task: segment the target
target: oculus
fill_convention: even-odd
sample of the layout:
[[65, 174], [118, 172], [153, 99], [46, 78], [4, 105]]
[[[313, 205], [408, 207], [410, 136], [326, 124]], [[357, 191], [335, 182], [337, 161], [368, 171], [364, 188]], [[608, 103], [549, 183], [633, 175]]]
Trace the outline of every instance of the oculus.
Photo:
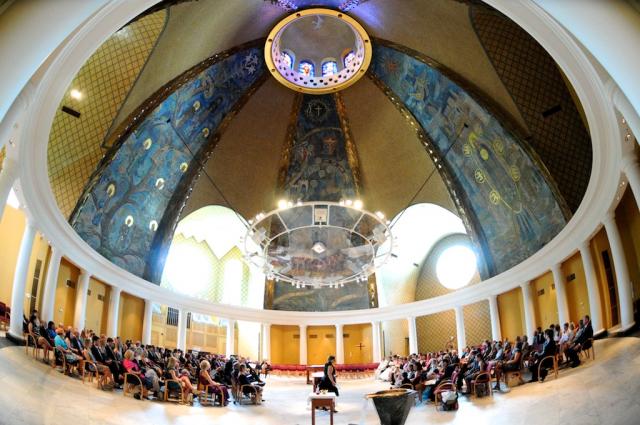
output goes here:
[[285, 18], [276, 25], [268, 36], [265, 46], [265, 61], [272, 75], [282, 84], [296, 91], [313, 94], [324, 94], [338, 91], [350, 86], [364, 75], [370, 63], [372, 50], [369, 36], [360, 24], [350, 17], [339, 11], [320, 8], [314, 8], [297, 12]]

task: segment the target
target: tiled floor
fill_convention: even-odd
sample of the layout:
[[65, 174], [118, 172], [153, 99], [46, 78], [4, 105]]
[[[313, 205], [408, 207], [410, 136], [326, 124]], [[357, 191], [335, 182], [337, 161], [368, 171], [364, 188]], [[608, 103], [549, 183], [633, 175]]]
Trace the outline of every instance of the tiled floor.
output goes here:
[[[305, 401], [311, 386], [304, 385], [303, 378], [270, 377], [265, 392], [266, 402], [260, 406], [247, 405], [223, 407], [191, 407], [126, 398], [119, 392], [112, 393], [99, 391], [91, 384], [67, 377], [41, 363], [26, 357], [23, 347], [8, 347], [0, 350], [0, 424], [47, 424], [182, 425], [214, 424], [221, 425], [283, 425], [310, 424], [310, 410]], [[543, 384], [528, 384], [504, 393], [478, 400], [461, 397], [460, 409], [456, 412], [436, 412], [432, 404], [422, 405], [413, 408], [407, 421], [408, 425], [433, 423], [510, 425], [527, 424], [561, 425], [580, 424], [640, 424], [640, 401], [637, 396], [640, 391], [640, 339], [630, 337], [601, 340], [596, 343], [597, 360], [588, 362], [576, 369], [562, 371], [558, 380], [549, 379]], [[363, 394], [386, 388], [384, 384], [368, 380], [342, 381], [335, 424], [379, 424], [373, 406], [364, 401]], [[320, 425], [329, 424], [328, 413], [318, 411], [316, 424]]]

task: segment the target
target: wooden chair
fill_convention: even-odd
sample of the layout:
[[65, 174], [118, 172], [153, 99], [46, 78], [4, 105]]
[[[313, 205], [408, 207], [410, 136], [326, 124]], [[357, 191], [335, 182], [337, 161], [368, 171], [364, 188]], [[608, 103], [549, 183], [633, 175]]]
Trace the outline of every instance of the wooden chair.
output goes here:
[[[140, 400], [145, 399], [142, 397], [143, 393], [143, 384], [141, 379], [138, 375], [130, 373], [125, 373], [124, 378], [123, 391], [123, 395], [126, 396], [130, 395], [133, 396], [137, 393], [141, 394], [140, 395]], [[134, 391], [137, 386], [139, 389], [138, 391]]]
[[[97, 379], [97, 386], [99, 389], [103, 389], [104, 379], [104, 375], [101, 375], [97, 366], [96, 363], [90, 360], [84, 360], [84, 367], [81, 375], [83, 384], [85, 381], [85, 377], [89, 384], [93, 382], [94, 378]], [[93, 371], [91, 370], [93, 367]]]
[[8, 330], [10, 323], [10, 307], [8, 307], [5, 303], [1, 302], [0, 303], [0, 325], [4, 326], [5, 330]]
[[[165, 384], [163, 398], [164, 402], [175, 402], [184, 403], [184, 396], [182, 388], [182, 384], [179, 380], [171, 379], [165, 379]], [[170, 383], [174, 383], [179, 389], [170, 390], [169, 386]], [[175, 393], [178, 392], [178, 396], [176, 398]]]
[[439, 406], [442, 399], [442, 393], [446, 391], [452, 391], [457, 393], [457, 389], [454, 383], [450, 381], [442, 381], [436, 388], [434, 391], [435, 407], [437, 411]]
[[504, 382], [507, 387], [511, 387], [509, 384], [511, 380], [516, 379], [519, 386], [525, 383], [523, 378], [524, 366], [523, 357], [521, 354], [519, 365], [519, 370], [507, 371], [503, 369], [502, 373], [504, 378]]
[[32, 333], [24, 333], [23, 336], [25, 343], [25, 352], [28, 357], [29, 353], [30, 348], [32, 352], [32, 356], [37, 359], [38, 349], [37, 341], [37, 337]]
[[[215, 384], [213, 386], [209, 385], [203, 385], [200, 383], [198, 384], [199, 398], [200, 404], [204, 406], [209, 405], [215, 406], [216, 401], [220, 402], [219, 403], [220, 407], [224, 407], [225, 403], [225, 396], [222, 390], [219, 385]], [[209, 387], [218, 387], [218, 393], [213, 392], [209, 392]]]
[[[252, 402], [252, 404], [258, 404], [258, 390], [252, 385], [241, 385], [235, 380], [233, 380], [232, 385], [232, 392], [234, 399], [234, 404], [238, 404], [242, 405], [245, 400]], [[248, 389], [247, 393], [244, 392], [245, 389]]]
[[545, 364], [547, 360], [551, 359], [553, 363], [553, 366], [552, 366], [555, 377], [555, 379], [558, 379], [558, 358], [559, 354], [554, 354], [556, 355], [551, 355], [543, 358], [540, 362], [538, 366], [538, 378], [540, 379], [542, 368], [544, 364]]
[[588, 345], [589, 343], [589, 348], [580, 350], [580, 354], [585, 356], [587, 359], [591, 359], [595, 360], [595, 356], [594, 339], [590, 337], [587, 341]]
[[480, 372], [475, 378], [475, 379], [471, 381], [472, 387], [472, 395], [475, 396], [476, 394], [476, 386], [480, 384], [483, 385], [487, 385], [488, 389], [488, 393], [491, 397], [493, 395], [492, 391], [493, 391], [491, 384], [491, 376], [489, 372]]

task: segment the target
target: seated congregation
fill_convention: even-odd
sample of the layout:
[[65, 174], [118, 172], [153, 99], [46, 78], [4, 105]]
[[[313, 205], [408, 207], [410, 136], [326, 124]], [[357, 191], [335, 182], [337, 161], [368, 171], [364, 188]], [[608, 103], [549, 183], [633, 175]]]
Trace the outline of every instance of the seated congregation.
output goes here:
[[552, 325], [544, 331], [539, 327], [535, 332], [530, 345], [527, 336], [517, 337], [515, 341], [491, 341], [487, 340], [476, 346], [467, 346], [461, 352], [451, 349], [423, 354], [413, 354], [408, 357], [390, 356], [381, 362], [375, 374], [377, 379], [391, 383], [392, 388], [408, 388], [416, 390], [419, 400], [438, 401], [438, 396], [445, 391], [449, 392], [480, 396], [489, 394], [493, 391], [501, 391], [501, 380], [507, 388], [510, 375], [516, 378], [518, 383], [524, 383], [523, 376], [528, 371], [531, 376], [530, 382], [543, 382], [551, 369], [557, 375], [558, 368], [567, 366], [576, 367], [580, 365], [580, 353], [590, 357], [589, 349], [593, 350], [593, 331], [589, 316], [585, 316], [577, 327], [572, 323], [565, 323], [562, 330], [559, 325]]
[[123, 390], [124, 395], [132, 395], [137, 399], [152, 399], [178, 402], [192, 405], [195, 397], [201, 405], [215, 405], [226, 406], [232, 399], [235, 404], [247, 401], [260, 405], [263, 400], [262, 394], [265, 383], [260, 376], [263, 372], [265, 377], [271, 367], [266, 360], [261, 363], [252, 363], [250, 359], [234, 355], [229, 357], [203, 352], [184, 352], [178, 349], [167, 349], [130, 341], [122, 342], [121, 338], [98, 335], [91, 330], [80, 330], [49, 322], [45, 324], [39, 320], [36, 310], [24, 324], [26, 351], [30, 350], [37, 359], [41, 349], [43, 361], [71, 376], [81, 377], [83, 381], [97, 379], [98, 388], [106, 391]]

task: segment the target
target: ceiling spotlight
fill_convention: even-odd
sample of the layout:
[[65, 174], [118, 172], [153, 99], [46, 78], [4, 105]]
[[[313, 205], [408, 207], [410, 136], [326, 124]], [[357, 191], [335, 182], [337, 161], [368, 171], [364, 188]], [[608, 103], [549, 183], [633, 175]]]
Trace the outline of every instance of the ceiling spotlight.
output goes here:
[[282, 199], [278, 201], [278, 207], [279, 209], [283, 209], [287, 208], [287, 201], [283, 199]]
[[375, 213], [378, 218], [380, 219], [384, 219], [384, 217], [385, 217], [383, 213], [379, 211], [378, 211]]
[[348, 198], [345, 202], [346, 207], [347, 206], [351, 206], [353, 203], [353, 201], [349, 199]]
[[82, 94], [79, 90], [75, 89], [72, 89], [69, 94], [70, 94], [71, 98], [76, 99], [74, 100], [79, 100], [81, 99], [83, 95]]
[[357, 209], [362, 209], [363, 205], [362, 201], [360, 200], [355, 200], [353, 206]]

